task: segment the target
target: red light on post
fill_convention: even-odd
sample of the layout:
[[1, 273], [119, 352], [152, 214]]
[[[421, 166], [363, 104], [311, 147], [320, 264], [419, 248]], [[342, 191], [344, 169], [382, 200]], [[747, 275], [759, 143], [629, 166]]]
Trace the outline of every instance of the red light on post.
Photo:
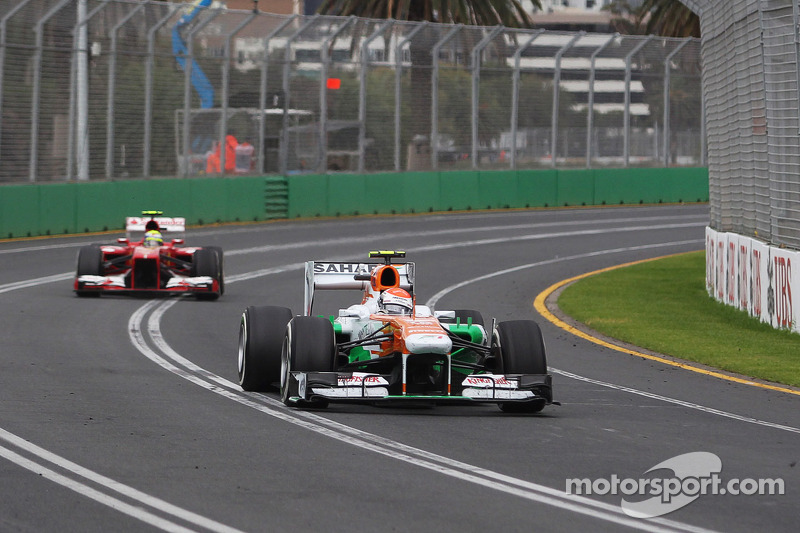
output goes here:
[[327, 89], [333, 90], [337, 90], [340, 89], [341, 85], [341, 79], [337, 78], [327, 78], [327, 82], [326, 83]]

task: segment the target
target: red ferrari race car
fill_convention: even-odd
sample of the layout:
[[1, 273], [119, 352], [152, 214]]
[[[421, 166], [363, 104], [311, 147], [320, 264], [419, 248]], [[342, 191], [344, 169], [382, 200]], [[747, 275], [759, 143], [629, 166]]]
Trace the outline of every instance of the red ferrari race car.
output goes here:
[[[406, 256], [404, 252], [380, 251], [369, 254], [383, 262], [307, 262], [305, 272], [305, 307], [303, 316], [294, 316], [289, 308], [270, 306], [251, 306], [244, 311], [240, 324], [238, 359], [239, 383], [245, 391], [267, 391], [278, 382], [282, 400], [286, 405], [300, 407], [324, 407], [330, 402], [406, 402], [438, 404], [495, 403], [505, 412], [538, 412], [552, 402], [552, 377], [548, 374], [544, 342], [539, 326], [532, 320], [492, 321], [486, 325], [480, 312], [473, 310], [432, 311], [428, 306], [416, 304], [414, 293], [415, 264], [411, 262], [392, 263], [392, 259]], [[363, 291], [360, 303], [339, 310], [337, 317], [313, 316], [312, 305], [320, 289], [354, 289]]]
[[81, 247], [78, 254], [74, 290], [78, 296], [98, 296], [102, 293], [191, 293], [202, 299], [214, 300], [224, 293], [223, 253], [220, 247], [189, 247], [184, 245], [185, 219], [181, 217], [164, 217], [160, 211], [144, 211], [142, 217], [126, 217], [126, 237], [117, 239], [117, 244], [94, 244]]

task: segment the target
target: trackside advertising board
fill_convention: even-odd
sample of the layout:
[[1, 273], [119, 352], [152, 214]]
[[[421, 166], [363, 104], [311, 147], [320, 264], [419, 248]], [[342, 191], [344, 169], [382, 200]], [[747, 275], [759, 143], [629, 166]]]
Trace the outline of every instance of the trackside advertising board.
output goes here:
[[787, 329], [800, 333], [800, 269], [795, 267], [800, 264], [800, 252], [773, 247], [753, 238], [733, 233], [719, 232], [706, 227], [706, 289], [716, 300], [743, 310], [778, 329]]

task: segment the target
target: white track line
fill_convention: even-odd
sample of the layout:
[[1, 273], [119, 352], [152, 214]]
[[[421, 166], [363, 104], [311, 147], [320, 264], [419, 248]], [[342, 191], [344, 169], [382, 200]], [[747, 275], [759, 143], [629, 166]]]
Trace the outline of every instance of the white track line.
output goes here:
[[[176, 352], [166, 344], [160, 332], [160, 320], [164, 313], [179, 300], [169, 300], [156, 305], [146, 304], [132, 316], [128, 324], [132, 343], [150, 360], [190, 381], [222, 396], [284, 421], [348, 444], [445, 475], [529, 500], [637, 530], [653, 532], [687, 531], [701, 533], [711, 530], [661, 518], [645, 521], [627, 516], [620, 507], [601, 502], [484, 469], [360, 430], [305, 411], [290, 409], [277, 400], [264, 395], [242, 392], [239, 386], [196, 365]], [[296, 268], [293, 264], [274, 269], [280, 271]], [[150, 348], [145, 332], [158, 349]], [[151, 315], [144, 325], [146, 315], [152, 311]], [[186, 368], [177, 368], [175, 364], [181, 365]]]
[[[132, 345], [162, 367], [212, 391], [286, 421], [372, 451], [500, 491], [629, 527], [646, 531], [709, 531], [677, 522], [661, 519], [642, 521], [625, 516], [619, 508], [492, 472], [345, 426], [310, 413], [289, 410], [275, 400], [238, 391], [238, 386], [193, 364], [169, 348], [160, 333], [160, 316], [178, 300], [162, 303], [163, 308], [152, 314], [147, 329], [153, 343], [186, 369], [175, 366], [150, 348], [142, 333], [141, 324], [146, 314], [160, 303], [156, 300], [144, 305], [131, 316], [129, 329]], [[76, 475], [166, 513], [213, 531], [235, 532], [232, 528], [177, 507], [77, 465], [38, 447], [0, 428], [0, 438]], [[104, 504], [166, 531], [186, 531], [183, 527], [158, 517], [136, 506], [132, 506], [29, 460], [4, 447], [0, 447], [0, 455], [20, 466], [36, 472], [53, 481]], [[484, 245], [513, 241], [553, 238], [613, 231], [636, 231], [649, 229], [653, 226], [623, 227], [466, 241], [423, 247], [414, 251], [437, 250], [454, 247]], [[75, 274], [71, 272], [1, 285], [1, 293], [69, 279]], [[300, 265], [287, 265], [243, 274], [225, 279], [229, 283], [301, 268]], [[234, 255], [295, 248], [292, 244], [236, 250], [225, 254]], [[474, 229], [437, 230], [431, 234], [475, 233]], [[302, 247], [312, 247], [332, 243], [327, 240], [303, 243]], [[698, 226], [704, 223], [686, 223], [661, 226], [672, 228]], [[45, 249], [49, 247], [31, 247], [4, 251], [8, 253]], [[482, 227], [480, 231], [509, 230], [510, 226]], [[385, 234], [386, 239], [421, 234]], [[342, 239], [342, 243], [353, 244], [364, 239]], [[518, 230], [536, 225], [518, 225]], [[369, 237], [369, 243], [377, 239], [374, 235]], [[275, 406], [264, 405], [264, 401], [272, 402]]]
[[0, 429], [0, 439], [50, 464], [65, 470], [84, 480], [131, 499], [136, 504], [130, 504], [91, 487], [85, 483], [65, 476], [49, 468], [24, 457], [5, 447], [0, 446], [0, 455], [20, 466], [100, 503], [165, 531], [193, 531], [184, 527], [159, 517], [140, 507], [144, 505], [208, 530], [223, 533], [239, 533], [236, 529], [188, 511], [92, 471], [35, 445], [7, 431]]

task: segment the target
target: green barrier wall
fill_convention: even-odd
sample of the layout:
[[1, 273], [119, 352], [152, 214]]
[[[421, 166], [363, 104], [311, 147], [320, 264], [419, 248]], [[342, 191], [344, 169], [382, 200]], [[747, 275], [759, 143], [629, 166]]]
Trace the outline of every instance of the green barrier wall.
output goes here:
[[161, 210], [168, 215], [185, 217], [188, 225], [293, 218], [539, 207], [701, 202], [708, 202], [708, 174], [706, 168], [628, 169], [413, 172], [371, 174], [347, 174], [177, 179], [11, 185], [0, 186], [0, 239], [124, 229], [124, 217], [138, 214], [145, 209]]

